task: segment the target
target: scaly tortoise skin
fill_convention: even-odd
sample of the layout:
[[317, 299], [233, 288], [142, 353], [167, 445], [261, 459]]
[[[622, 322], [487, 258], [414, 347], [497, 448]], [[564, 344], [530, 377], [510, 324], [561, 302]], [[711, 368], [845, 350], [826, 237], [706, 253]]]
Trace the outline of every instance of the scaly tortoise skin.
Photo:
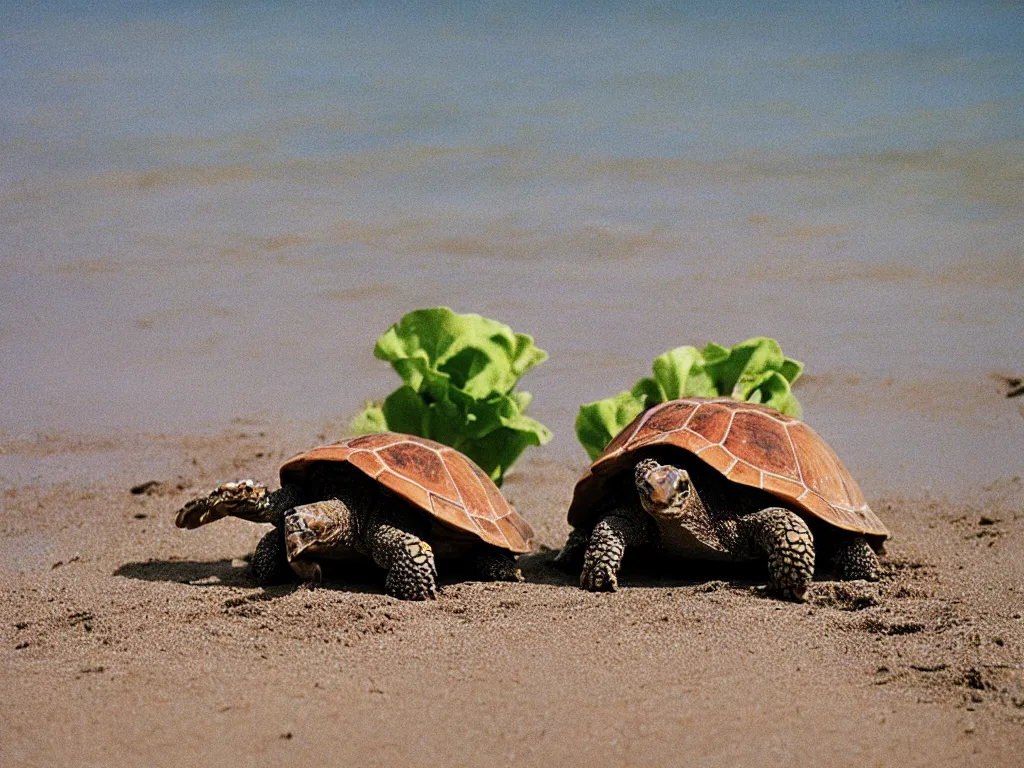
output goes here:
[[250, 480], [223, 484], [208, 495], [190, 501], [177, 513], [176, 526], [192, 529], [229, 515], [276, 526], [259, 543], [252, 559], [252, 572], [258, 583], [269, 584], [288, 578], [290, 569], [312, 585], [321, 581], [320, 561], [368, 557], [387, 571], [385, 590], [399, 598], [420, 599], [437, 597], [435, 559], [470, 557], [480, 577], [490, 580], [521, 581], [514, 555], [532, 551], [533, 530], [507, 501], [487, 475], [467, 457], [452, 448], [424, 438], [396, 433], [382, 433], [356, 437], [309, 450], [285, 462], [280, 469], [281, 489], [271, 492]]
[[804, 599], [814, 572], [815, 535], [832, 551], [837, 573], [844, 578], [878, 579], [879, 567], [875, 552], [890, 533], [870, 508], [856, 482], [828, 444], [805, 423], [765, 406], [722, 398], [691, 398], [669, 401], [646, 410], [612, 440], [575, 487], [567, 519], [574, 529], [558, 561], [573, 566], [583, 556], [582, 586], [594, 590], [615, 590], [620, 562], [627, 545], [657, 545], [672, 553], [691, 558], [740, 560], [768, 557], [770, 577], [769, 589], [799, 600]]

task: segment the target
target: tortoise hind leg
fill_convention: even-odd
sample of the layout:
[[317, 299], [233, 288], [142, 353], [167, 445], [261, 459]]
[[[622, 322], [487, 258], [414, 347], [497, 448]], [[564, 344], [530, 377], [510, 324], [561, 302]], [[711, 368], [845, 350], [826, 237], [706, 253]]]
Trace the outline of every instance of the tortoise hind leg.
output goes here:
[[524, 580], [513, 553], [487, 545], [479, 548], [471, 555], [473, 569], [481, 581], [488, 581], [521, 582]]
[[837, 544], [833, 559], [833, 564], [837, 575], [844, 580], [857, 580], [878, 581], [881, 574], [881, 567], [876, 554], [864, 537], [859, 535], [844, 536]]
[[437, 598], [436, 570], [433, 551], [429, 544], [413, 533], [403, 528], [399, 522], [373, 512], [367, 522], [366, 541], [370, 556], [381, 567], [388, 571], [385, 583], [385, 591], [397, 598], [415, 600], [433, 599]]

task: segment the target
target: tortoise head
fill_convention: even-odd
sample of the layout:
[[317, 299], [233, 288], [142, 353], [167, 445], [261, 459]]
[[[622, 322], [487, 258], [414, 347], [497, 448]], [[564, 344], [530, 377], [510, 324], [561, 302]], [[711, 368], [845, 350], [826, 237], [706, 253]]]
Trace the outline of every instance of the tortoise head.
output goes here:
[[691, 499], [695, 496], [688, 471], [669, 465], [662, 465], [652, 459], [645, 459], [637, 464], [635, 472], [635, 482], [642, 506], [647, 513], [658, 518], [682, 518], [689, 510]]
[[654, 520], [662, 547], [690, 555], [696, 550], [720, 556], [729, 552], [728, 548], [722, 541], [688, 472], [681, 468], [647, 459], [638, 463], [635, 473], [635, 481], [642, 507]]

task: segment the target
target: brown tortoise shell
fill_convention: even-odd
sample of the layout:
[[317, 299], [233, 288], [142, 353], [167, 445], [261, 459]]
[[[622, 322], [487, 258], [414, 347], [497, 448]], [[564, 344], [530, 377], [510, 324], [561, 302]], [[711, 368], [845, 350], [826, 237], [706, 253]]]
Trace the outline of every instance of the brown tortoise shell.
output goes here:
[[605, 478], [632, 466], [636, 451], [656, 446], [673, 446], [692, 453], [736, 483], [765, 490], [792, 506], [839, 528], [882, 539], [890, 536], [887, 528], [871, 510], [857, 484], [828, 444], [806, 424], [766, 406], [721, 398], [692, 398], [667, 401], [643, 412], [614, 438], [577, 484], [567, 518], [572, 525], [585, 522], [604, 493]]
[[475, 535], [485, 542], [518, 553], [531, 552], [534, 531], [505, 499], [491, 479], [471, 460], [451, 447], [420, 437], [396, 433], [381, 433], [356, 437], [312, 449], [285, 462], [280, 469], [281, 483], [301, 483], [309, 467], [316, 462], [340, 462], [352, 465], [400, 497], [454, 528]]

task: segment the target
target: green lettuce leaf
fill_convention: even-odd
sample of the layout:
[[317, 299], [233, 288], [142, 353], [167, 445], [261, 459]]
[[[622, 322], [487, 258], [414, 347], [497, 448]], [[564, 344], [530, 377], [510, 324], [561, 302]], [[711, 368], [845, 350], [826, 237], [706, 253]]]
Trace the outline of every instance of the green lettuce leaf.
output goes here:
[[536, 347], [530, 335], [515, 333], [507, 325], [475, 314], [458, 314], [446, 307], [411, 311], [379, 337], [373, 354], [391, 365], [405, 383], [386, 398], [376, 412], [371, 405], [358, 415], [351, 426], [359, 433], [390, 430], [414, 434], [442, 442], [464, 452], [500, 484], [504, 474], [528, 446], [546, 444], [553, 436], [548, 428], [523, 414], [533, 398], [529, 393], [513, 390], [520, 376], [545, 360], [548, 354]]
[[656, 358], [652, 365], [653, 377], [644, 378], [637, 382], [632, 391], [635, 396], [644, 395], [650, 405], [686, 396], [713, 396], [717, 394], [713, 379], [707, 369], [707, 364], [702, 352], [691, 346], [682, 346], [669, 351]]
[[691, 345], [678, 347], [657, 357], [652, 364], [653, 376], [640, 379], [631, 390], [609, 398], [582, 405], [576, 421], [577, 438], [593, 460], [608, 443], [645, 408], [665, 401], [689, 396], [712, 397], [726, 395], [735, 399], [765, 404], [789, 415], [800, 417], [802, 410], [790, 387], [803, 371], [803, 363], [785, 357], [777, 341], [766, 337], [755, 337], [728, 348], [709, 342], [701, 351]]
[[613, 397], [586, 404], [580, 407], [575, 424], [577, 437], [586, 450], [591, 460], [596, 459], [610, 441], [646, 407], [647, 397], [633, 392], [623, 392]]
[[363, 410], [352, 421], [350, 427], [354, 434], [366, 434], [384, 431], [387, 431], [387, 423], [380, 404], [376, 404], [371, 402], [367, 402]]

